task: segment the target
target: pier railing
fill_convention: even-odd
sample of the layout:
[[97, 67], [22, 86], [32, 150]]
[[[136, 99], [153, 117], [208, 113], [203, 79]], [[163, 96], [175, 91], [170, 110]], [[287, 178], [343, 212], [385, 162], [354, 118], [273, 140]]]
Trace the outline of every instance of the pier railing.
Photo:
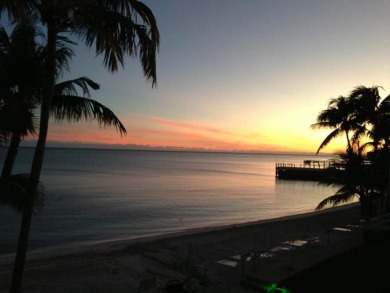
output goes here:
[[313, 180], [317, 181], [324, 177], [331, 169], [337, 168], [337, 164], [333, 161], [326, 161], [305, 160], [302, 164], [288, 163], [276, 163], [276, 170], [275, 177], [282, 179], [305, 180]]
[[335, 162], [333, 161], [318, 161], [310, 160], [306, 160], [299, 164], [293, 163], [276, 163], [276, 167], [280, 167], [297, 168], [304, 168], [321, 169], [325, 169], [333, 167], [335, 167]]

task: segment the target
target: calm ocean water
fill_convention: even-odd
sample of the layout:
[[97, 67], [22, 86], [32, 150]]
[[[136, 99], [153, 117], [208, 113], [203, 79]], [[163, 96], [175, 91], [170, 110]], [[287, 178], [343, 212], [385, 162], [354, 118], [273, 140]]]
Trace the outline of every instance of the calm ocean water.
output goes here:
[[[326, 160], [331, 157], [291, 155], [207, 153], [80, 149], [52, 148], [47, 150], [42, 180], [46, 188], [45, 206], [33, 219], [30, 236], [30, 249], [67, 245], [74, 245], [116, 239], [134, 238], [194, 228], [239, 223], [312, 211], [320, 201], [334, 192], [335, 188], [319, 185], [315, 182], [275, 180], [275, 164], [284, 162], [300, 164], [307, 159]], [[0, 253], [13, 252], [16, 245], [20, 223], [20, 215], [8, 208], [0, 206]], [[29, 172], [33, 153], [33, 148], [22, 148], [20, 152], [14, 169], [16, 174]], [[4, 147], [0, 152], [1, 165], [5, 155]]]

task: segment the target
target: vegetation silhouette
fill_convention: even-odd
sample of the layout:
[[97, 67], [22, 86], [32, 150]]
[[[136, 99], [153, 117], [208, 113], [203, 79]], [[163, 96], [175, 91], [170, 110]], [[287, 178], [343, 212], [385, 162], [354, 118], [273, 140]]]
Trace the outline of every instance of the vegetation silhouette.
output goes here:
[[153, 87], [156, 83], [156, 54], [159, 44], [159, 33], [154, 15], [146, 5], [136, 0], [121, 0], [117, 1], [101, 0], [38, 1], [34, 0], [5, 0], [0, 3], [1, 12], [7, 12], [12, 24], [20, 24], [30, 20], [36, 21], [36, 27], [42, 27], [47, 30], [45, 34], [46, 40], [45, 69], [44, 73], [45, 81], [40, 108], [39, 134], [30, 174], [27, 200], [31, 202], [24, 208], [11, 288], [11, 292], [21, 292], [21, 287], [32, 214], [32, 204], [33, 196], [38, 187], [44, 157], [50, 112], [55, 91], [56, 66], [58, 43], [67, 33], [83, 41], [88, 48], [95, 47], [96, 53], [103, 55], [103, 62], [110, 72], [118, 71], [119, 65], [123, 66], [125, 56], [139, 56], [146, 79], [152, 82]]
[[347, 98], [341, 96], [331, 100], [328, 105], [328, 108], [324, 110], [318, 115], [317, 119], [317, 123], [311, 125], [312, 129], [327, 128], [334, 129], [324, 140], [319, 147], [317, 151], [317, 154], [324, 148], [334, 139], [339, 136], [345, 134], [346, 136], [348, 148], [346, 149], [352, 149], [350, 138], [350, 131], [354, 130], [354, 125], [353, 116], [350, 114], [353, 112]]
[[[331, 100], [326, 110], [321, 111], [317, 118], [317, 123], [313, 124], [311, 128], [329, 128], [334, 129], [325, 139], [318, 149], [317, 153], [327, 145], [336, 137], [345, 132], [347, 140], [346, 153], [340, 155], [339, 169], [334, 169], [328, 178], [320, 183], [338, 186], [341, 187], [335, 194], [325, 199], [318, 204], [316, 210], [322, 209], [328, 205], [336, 206], [341, 203], [348, 202], [357, 197], [361, 205], [362, 214], [367, 218], [373, 216], [375, 212], [388, 212], [390, 206], [389, 183], [390, 119], [390, 95], [382, 100], [379, 94], [380, 87], [375, 86], [368, 88], [360, 85], [354, 89], [348, 97], [341, 97]], [[380, 203], [381, 210], [376, 206]]]
[[[41, 73], [37, 77], [33, 76], [44, 71], [44, 48], [35, 43], [36, 32], [31, 24], [26, 23], [15, 28], [11, 36], [7, 34], [4, 28], [0, 28], [0, 63], [1, 67], [0, 74], [0, 80], [4, 81], [2, 85], [2, 93], [0, 99], [0, 129], [4, 134], [4, 138], [11, 137], [1, 176], [1, 191], [0, 204], [8, 205], [19, 211], [23, 211], [23, 206], [26, 201], [26, 192], [28, 184], [28, 175], [22, 175], [11, 176], [13, 165], [18, 151], [19, 145], [24, 136], [36, 133], [37, 110], [39, 106], [44, 80]], [[86, 77], [62, 82], [56, 85], [51, 112], [53, 117], [58, 121], [76, 122], [82, 119], [95, 119], [101, 127], [113, 125], [122, 135], [126, 133], [125, 127], [110, 109], [90, 98], [90, 88], [94, 90], [99, 89], [99, 85]], [[59, 76], [64, 68], [68, 68], [68, 62], [73, 53], [68, 48], [64, 53], [58, 54], [57, 69]], [[43, 205], [43, 185], [33, 201], [34, 212]], [[82, 91], [82, 96], [78, 96], [78, 89]], [[30, 83], [33, 78], [34, 84]]]

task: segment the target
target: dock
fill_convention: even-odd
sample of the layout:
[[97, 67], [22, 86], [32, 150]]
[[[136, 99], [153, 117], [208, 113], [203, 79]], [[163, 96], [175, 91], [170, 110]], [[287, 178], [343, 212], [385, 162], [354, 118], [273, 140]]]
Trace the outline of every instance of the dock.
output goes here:
[[281, 163], [276, 163], [276, 172], [275, 176], [279, 179], [296, 180], [319, 181], [329, 175], [330, 171], [334, 170], [335, 166], [335, 161], [324, 161], [304, 160], [303, 164]]

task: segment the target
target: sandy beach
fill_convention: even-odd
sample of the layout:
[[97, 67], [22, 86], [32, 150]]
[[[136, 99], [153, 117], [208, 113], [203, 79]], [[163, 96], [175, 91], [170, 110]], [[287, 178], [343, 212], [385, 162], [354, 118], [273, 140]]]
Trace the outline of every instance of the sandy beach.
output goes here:
[[[278, 283], [332, 256], [357, 246], [363, 243], [359, 205], [353, 204], [318, 212], [314, 212], [275, 219], [207, 229], [197, 229], [175, 234], [138, 239], [109, 242], [88, 246], [32, 252], [28, 253], [23, 286], [24, 292], [137, 292], [142, 289], [146, 292], [159, 292], [163, 289], [173, 290], [190, 285], [194, 292], [203, 292], [206, 285], [206, 292], [252, 292], [240, 286], [243, 276], [253, 282]], [[8, 292], [14, 255], [1, 255], [0, 260], [0, 292]]]

